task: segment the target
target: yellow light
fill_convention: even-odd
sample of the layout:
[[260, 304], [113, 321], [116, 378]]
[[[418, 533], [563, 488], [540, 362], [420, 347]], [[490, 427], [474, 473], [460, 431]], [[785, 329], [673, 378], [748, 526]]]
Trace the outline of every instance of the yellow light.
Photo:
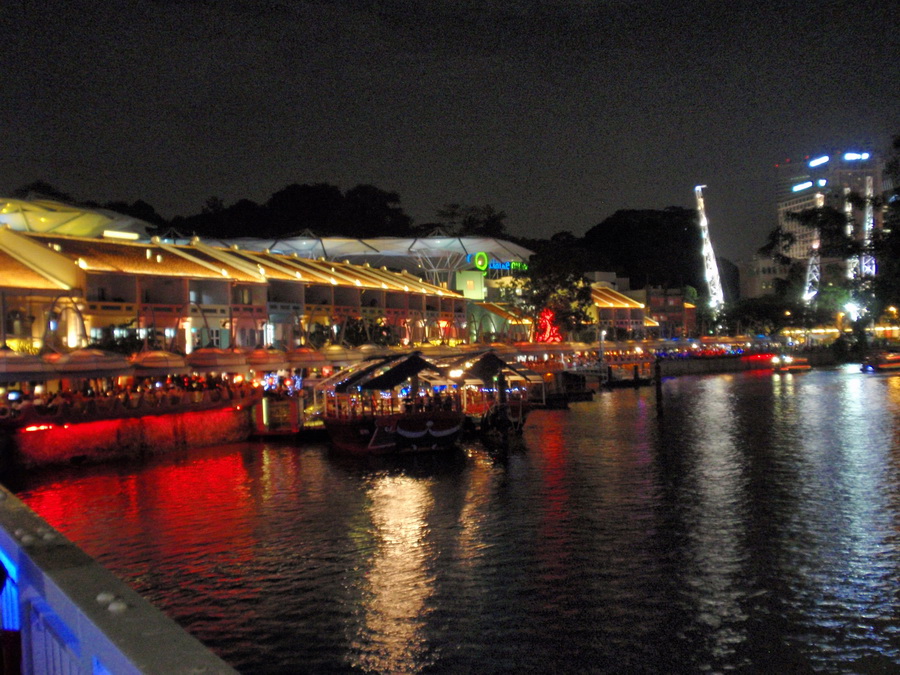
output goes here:
[[105, 230], [102, 236], [106, 238], [128, 240], [135, 240], [139, 239], [139, 234], [135, 232], [130, 232], [110, 230]]

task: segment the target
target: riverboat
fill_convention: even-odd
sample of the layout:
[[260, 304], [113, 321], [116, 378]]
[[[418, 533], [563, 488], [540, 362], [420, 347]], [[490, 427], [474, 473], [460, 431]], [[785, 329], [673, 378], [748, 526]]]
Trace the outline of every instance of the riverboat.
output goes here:
[[884, 351], [873, 354], [865, 359], [861, 368], [865, 372], [879, 372], [900, 370], [900, 352], [894, 352]]
[[506, 446], [521, 434], [527, 417], [531, 410], [544, 404], [547, 394], [543, 377], [527, 368], [508, 363], [493, 350], [482, 353], [470, 354], [448, 362], [444, 367], [450, 378], [461, 384], [461, 400], [466, 419], [466, 428], [474, 432], [485, 443], [494, 446]]
[[811, 370], [811, 366], [809, 362], [806, 358], [789, 355], [776, 355], [772, 357], [772, 363], [774, 371], [779, 373], [800, 372]]
[[322, 382], [316, 389], [316, 398], [322, 397], [322, 420], [332, 446], [338, 450], [357, 455], [380, 455], [447, 450], [454, 447], [463, 428], [464, 418], [456, 385], [435, 366], [422, 358], [420, 351], [402, 355], [371, 358], [349, 367]]

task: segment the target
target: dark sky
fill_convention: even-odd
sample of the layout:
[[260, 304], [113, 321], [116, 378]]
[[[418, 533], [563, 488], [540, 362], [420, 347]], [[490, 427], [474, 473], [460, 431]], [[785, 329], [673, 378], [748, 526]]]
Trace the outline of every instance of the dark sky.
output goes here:
[[164, 216], [196, 214], [209, 196], [262, 202], [286, 184], [328, 182], [345, 189], [364, 182], [399, 193], [404, 210], [418, 223], [432, 221], [443, 203], [488, 204], [507, 212], [508, 231], [542, 238], [564, 229], [579, 235], [620, 208], [694, 207], [693, 186], [702, 183], [716, 253], [736, 260], [759, 247], [773, 224], [772, 165], [787, 156], [798, 157], [827, 146], [863, 143], [881, 150], [900, 129], [900, 11], [888, 0], [841, 2], [710, 0], [695, 3], [653, 0], [398, 0], [329, 2], [276, 0], [116, 0], [109, 2], [13, 0], [0, 4], [3, 154], [0, 164], [0, 196], [40, 178], [82, 200], [147, 200]]

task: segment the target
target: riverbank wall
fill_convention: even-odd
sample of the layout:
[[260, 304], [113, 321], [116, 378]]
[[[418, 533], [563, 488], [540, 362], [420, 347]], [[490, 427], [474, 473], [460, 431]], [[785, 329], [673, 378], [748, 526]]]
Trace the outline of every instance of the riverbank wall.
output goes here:
[[136, 458], [184, 449], [245, 440], [253, 430], [250, 406], [231, 406], [223, 408], [81, 422], [76, 424], [50, 425], [19, 428], [5, 439], [3, 451], [5, 456], [13, 465], [24, 468], [70, 463], [99, 463], [111, 460]]

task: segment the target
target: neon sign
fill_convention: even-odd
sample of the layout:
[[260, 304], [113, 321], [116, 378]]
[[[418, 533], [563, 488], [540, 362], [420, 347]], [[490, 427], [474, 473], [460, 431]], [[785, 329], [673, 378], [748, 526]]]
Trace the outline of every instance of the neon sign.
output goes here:
[[528, 267], [528, 263], [521, 261], [502, 261], [492, 259], [487, 252], [482, 251], [474, 254], [468, 254], [466, 257], [466, 264], [473, 264], [476, 269], [483, 272], [486, 277], [487, 270], [516, 271], [527, 271]]

